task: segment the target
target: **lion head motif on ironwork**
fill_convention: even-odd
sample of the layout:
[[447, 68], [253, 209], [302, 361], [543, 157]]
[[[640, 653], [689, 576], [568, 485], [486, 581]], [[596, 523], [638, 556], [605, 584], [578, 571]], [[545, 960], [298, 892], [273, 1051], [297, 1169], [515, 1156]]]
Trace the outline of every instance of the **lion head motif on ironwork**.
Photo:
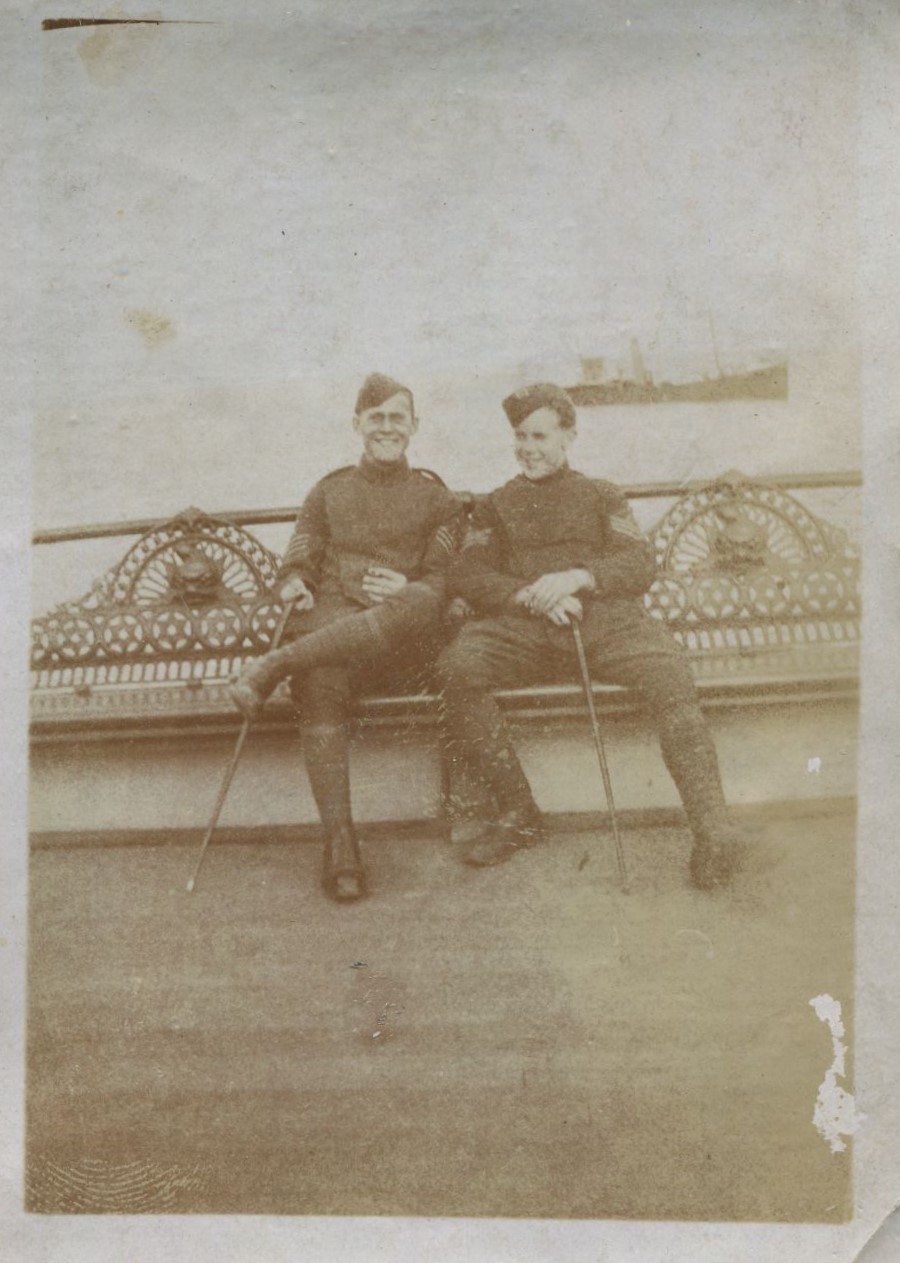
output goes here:
[[660, 574], [646, 600], [648, 610], [668, 622], [702, 623], [819, 616], [823, 614], [852, 615], [858, 613], [858, 555], [842, 532], [812, 514], [796, 499], [778, 489], [733, 471], [682, 497], [662, 518], [653, 534]]
[[222, 579], [224, 564], [215, 560], [197, 543], [184, 540], [173, 546], [179, 561], [166, 564], [171, 600], [200, 607], [228, 594]]
[[272, 594], [278, 560], [249, 533], [230, 522], [191, 508], [142, 536], [116, 565], [81, 599], [64, 603], [32, 623], [32, 666], [38, 668], [68, 663], [115, 662], [266, 649], [278, 616], [279, 602]]

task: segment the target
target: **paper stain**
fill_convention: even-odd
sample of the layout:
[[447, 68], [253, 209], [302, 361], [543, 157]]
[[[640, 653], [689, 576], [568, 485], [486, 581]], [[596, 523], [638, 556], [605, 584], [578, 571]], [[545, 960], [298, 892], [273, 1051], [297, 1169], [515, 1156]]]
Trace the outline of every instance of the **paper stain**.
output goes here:
[[842, 1137], [855, 1134], [866, 1116], [856, 1111], [854, 1097], [839, 1085], [838, 1080], [845, 1077], [846, 1047], [843, 1041], [845, 1030], [841, 1014], [841, 1004], [827, 993], [809, 1000], [819, 1019], [828, 1025], [832, 1036], [833, 1060], [818, 1091], [812, 1122], [828, 1143], [833, 1153], [845, 1152], [846, 1145]]
[[365, 975], [358, 974], [365, 989], [355, 999], [367, 1011], [362, 1033], [372, 1039], [387, 1042], [394, 1038], [398, 1019], [406, 1010], [406, 989], [404, 983], [379, 972], [370, 972]]
[[713, 959], [715, 955], [713, 943], [710, 937], [702, 931], [695, 929], [680, 929], [674, 936], [675, 940], [682, 939], [688, 942], [692, 942], [699, 946], [702, 945], [704, 949], [703, 954], [706, 959]]
[[144, 309], [126, 309], [125, 314], [125, 319], [142, 337], [146, 345], [155, 346], [175, 338], [175, 329], [171, 322], [168, 318]]
[[112, 87], [126, 80], [143, 65], [159, 38], [159, 24], [162, 18], [160, 12], [149, 15], [141, 22], [122, 22], [126, 15], [117, 5], [104, 16], [110, 24], [100, 26], [78, 44], [78, 52], [88, 77], [100, 87]]
[[75, 28], [123, 25], [213, 25], [213, 22], [204, 20], [166, 19], [160, 17], [148, 18], [103, 17], [105, 18], [69, 18], [43, 19], [41, 25], [42, 31], [52, 31]]

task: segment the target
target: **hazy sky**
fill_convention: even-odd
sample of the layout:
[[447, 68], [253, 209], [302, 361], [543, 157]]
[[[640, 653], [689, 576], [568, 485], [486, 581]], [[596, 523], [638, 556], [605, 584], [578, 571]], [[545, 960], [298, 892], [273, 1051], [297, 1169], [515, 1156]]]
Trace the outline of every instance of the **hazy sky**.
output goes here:
[[[168, 514], [195, 502], [211, 509], [296, 502], [314, 476], [353, 457], [348, 414], [359, 380], [372, 368], [391, 372], [416, 385], [427, 413], [418, 457], [458, 485], [491, 486], [511, 473], [499, 399], [531, 376], [576, 380], [582, 354], [618, 355], [638, 335], [647, 363], [661, 378], [685, 363], [712, 372], [710, 310], [725, 367], [775, 347], [791, 360], [791, 400], [756, 421], [754, 412], [691, 414], [686, 432], [679, 414], [657, 408], [649, 422], [611, 430], [608, 416], [582, 448], [598, 473], [633, 480], [717, 473], [734, 463], [755, 471], [856, 466], [853, 60], [839, 14], [831, 3], [663, 6], [646, 3], [411, 3], [266, 5], [262, 18], [243, 4], [197, 0], [189, 16], [214, 23], [58, 31], [45, 33], [40, 219], [42, 288], [35, 444], [34, 516], [41, 525]], [[704, 424], [719, 436], [707, 452]]]
[[[478, 5], [405, 5], [332, 7], [203, 26], [55, 32], [45, 35], [45, 369], [40, 391], [47, 403], [152, 389], [354, 374], [371, 364], [403, 364], [409, 372], [570, 364], [634, 331], [650, 359], [709, 349], [708, 308], [713, 310], [724, 355], [823, 337], [843, 302], [851, 209], [840, 170], [851, 180], [847, 101], [854, 79], [841, 41], [817, 38], [828, 22], [811, 22], [799, 42], [789, 23], [744, 22], [727, 31], [673, 18], [666, 30], [656, 11], [634, 5], [510, 5], [495, 17]], [[177, 336], [151, 356], [124, 312], [147, 311], [169, 321]]]

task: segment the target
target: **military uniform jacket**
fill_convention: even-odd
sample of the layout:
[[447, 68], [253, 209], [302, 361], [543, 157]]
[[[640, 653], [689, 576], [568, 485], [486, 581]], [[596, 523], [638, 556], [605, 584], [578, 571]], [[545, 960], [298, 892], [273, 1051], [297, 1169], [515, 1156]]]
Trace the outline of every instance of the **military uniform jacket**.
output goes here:
[[362, 579], [369, 566], [385, 566], [429, 587], [440, 600], [445, 597], [448, 566], [457, 548], [462, 518], [461, 505], [436, 475], [424, 470], [411, 468], [405, 460], [388, 465], [380, 465], [365, 458], [357, 465], [337, 470], [318, 481], [303, 503], [277, 577], [279, 582], [297, 573], [318, 596], [339, 596], [364, 606], [373, 604], [362, 589]]
[[508, 613], [518, 608], [511, 603], [516, 592], [544, 574], [578, 568], [588, 570], [594, 579], [593, 599], [601, 603], [626, 601], [635, 606], [656, 577], [654, 550], [642, 534], [623, 494], [613, 483], [592, 479], [565, 466], [545, 479], [533, 481], [519, 475], [477, 503], [452, 578], [452, 592], [462, 596], [482, 615]]

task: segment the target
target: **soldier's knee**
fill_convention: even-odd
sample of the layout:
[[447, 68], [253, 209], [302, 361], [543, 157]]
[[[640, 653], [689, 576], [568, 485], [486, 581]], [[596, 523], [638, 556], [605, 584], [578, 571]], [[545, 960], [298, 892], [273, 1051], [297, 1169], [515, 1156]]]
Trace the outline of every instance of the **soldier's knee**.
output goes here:
[[464, 637], [460, 636], [442, 651], [438, 657], [435, 666], [435, 674], [441, 689], [446, 690], [477, 688], [483, 686], [482, 675], [477, 657], [465, 643]]

